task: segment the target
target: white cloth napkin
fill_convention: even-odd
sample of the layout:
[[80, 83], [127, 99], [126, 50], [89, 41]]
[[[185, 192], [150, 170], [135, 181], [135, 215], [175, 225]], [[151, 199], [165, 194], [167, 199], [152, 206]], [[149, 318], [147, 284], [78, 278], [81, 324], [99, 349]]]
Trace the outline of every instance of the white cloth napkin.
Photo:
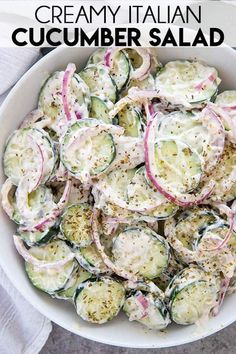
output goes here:
[[46, 341], [52, 329], [51, 322], [30, 305], [17, 291], [5, 275], [2, 269], [0, 267], [0, 354], [36, 354], [40, 352]]
[[[52, 329], [51, 322], [30, 305], [19, 293], [5, 275], [0, 267], [0, 354], [36, 354], [40, 352], [46, 341]], [[28, 69], [40, 56], [38, 49], [30, 48], [25, 49], [11, 48], [4, 49], [0, 47], [0, 106], [5, 98], [9, 90]]]

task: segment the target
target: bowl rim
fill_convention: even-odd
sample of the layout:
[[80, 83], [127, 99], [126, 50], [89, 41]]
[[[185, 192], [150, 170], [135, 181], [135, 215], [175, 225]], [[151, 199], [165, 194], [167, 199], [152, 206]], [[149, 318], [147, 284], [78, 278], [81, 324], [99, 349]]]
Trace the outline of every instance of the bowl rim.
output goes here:
[[[31, 299], [31, 296], [26, 292], [17, 284], [15, 285], [13, 273], [9, 269], [0, 257], [0, 265], [6, 275], [12, 284], [27, 301], [44, 316], [70, 332], [85, 338], [100, 343], [119, 347], [134, 348], [153, 348], [151, 349], [165, 348], [183, 345], [189, 343], [202, 339], [214, 334], [227, 327], [236, 321], [236, 315], [235, 319], [225, 320], [223, 323], [219, 321], [217, 328], [208, 328], [206, 333], [197, 335], [193, 338], [182, 338], [180, 342], [179, 339], [173, 340], [169, 344], [167, 339], [166, 344], [158, 345], [158, 342], [149, 346], [145, 344], [135, 344], [133, 345], [128, 343], [122, 344], [122, 340], [110, 340], [106, 338], [95, 336], [86, 332], [80, 333], [80, 329], [75, 329], [66, 325], [63, 321], [58, 319], [52, 314], [47, 312], [43, 305], [41, 305]], [[15, 94], [23, 83], [27, 82], [28, 78], [35, 70], [46, 62], [48, 58], [58, 55], [68, 48], [62, 45], [61, 45], [50, 52], [33, 64], [10, 90], [7, 96], [0, 107], [0, 117], [2, 116], [6, 108]], [[236, 60], [236, 51], [225, 43], [221, 46], [232, 54], [233, 52]], [[134, 24], [123, 24], [115, 27], [120, 27], [124, 26], [129, 27], [136, 25]], [[187, 28], [188, 35], [197, 31]], [[172, 24], [170, 27], [176, 30], [180, 27]], [[162, 25], [159, 27], [166, 27], [168, 26]], [[86, 47], [88, 48], [97, 48], [99, 47]], [[92, 32], [88, 32], [90, 35]], [[85, 47], [79, 47], [82, 48], [87, 48]], [[204, 49], [211, 48], [208, 47]]]

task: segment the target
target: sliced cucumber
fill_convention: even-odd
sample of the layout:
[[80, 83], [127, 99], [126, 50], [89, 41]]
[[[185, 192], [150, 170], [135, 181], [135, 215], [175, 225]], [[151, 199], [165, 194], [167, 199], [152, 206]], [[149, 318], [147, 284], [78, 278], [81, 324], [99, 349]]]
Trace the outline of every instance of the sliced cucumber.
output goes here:
[[[52, 119], [52, 123], [51, 128], [57, 131], [58, 129], [57, 125], [60, 118], [64, 116], [64, 113], [62, 97], [62, 87], [63, 81], [64, 71], [57, 71], [50, 76], [45, 82], [41, 89], [39, 96], [39, 107], [45, 115]], [[89, 93], [89, 89], [85, 83], [78, 74], [74, 74], [70, 82], [68, 98], [69, 100], [69, 106], [74, 108], [75, 113], [77, 109], [83, 117], [88, 117], [88, 107], [90, 103]]]
[[111, 76], [115, 82], [118, 89], [120, 91], [126, 86], [129, 80], [131, 65], [128, 57], [125, 51], [119, 50], [113, 59], [112, 68], [110, 71]]
[[141, 137], [143, 135], [142, 122], [142, 114], [141, 110], [132, 106], [128, 105], [126, 105], [118, 114], [118, 124], [124, 128], [125, 130], [124, 134], [127, 136], [137, 137]]
[[209, 179], [213, 179], [216, 183], [216, 184], [210, 197], [210, 200], [215, 202], [219, 201], [220, 203], [225, 197], [227, 198], [228, 193], [231, 194], [231, 188], [234, 188], [236, 181], [235, 175], [236, 157], [236, 150], [233, 144], [227, 143], [226, 142], [223, 153], [219, 162], [212, 172], [211, 175], [206, 177], [206, 183]]
[[156, 80], [156, 87], [165, 100], [174, 105], [182, 105], [186, 106], [205, 103], [205, 102], [210, 101], [217, 91], [220, 80], [217, 72], [215, 68], [207, 66], [195, 61], [190, 61], [185, 60], [181, 61], [172, 61], [168, 63], [157, 73]]
[[[197, 262], [199, 266], [207, 272], [214, 274], [218, 274], [222, 273], [230, 279], [234, 273], [235, 269], [235, 253], [236, 249], [235, 245], [236, 235], [233, 231], [226, 247], [217, 254], [212, 253], [209, 251], [201, 261], [201, 259]], [[226, 236], [229, 230], [229, 225], [225, 221], [220, 219], [217, 223], [210, 225], [194, 240], [193, 245], [193, 250], [204, 249], [210, 249], [216, 247], [215, 245], [217, 245], [216, 241], [221, 242]]]
[[219, 94], [216, 98], [215, 103], [223, 108], [233, 108], [233, 110], [236, 106], [236, 90], [228, 90]]
[[83, 126], [86, 126], [88, 120], [92, 122], [88, 124], [94, 124], [95, 132], [100, 121], [89, 119], [87, 120], [82, 120], [70, 126], [66, 134], [63, 138], [61, 148], [61, 158], [63, 163], [72, 175], [80, 179], [85, 178], [87, 174], [94, 176], [106, 170], [114, 159], [116, 151], [112, 135], [106, 132], [102, 132], [94, 136], [83, 139], [77, 143], [77, 139], [79, 140], [83, 133]]
[[80, 75], [85, 82], [88, 86], [92, 94], [100, 96], [101, 94], [108, 98], [108, 99], [114, 103], [116, 102], [117, 98], [117, 87], [114, 81], [110, 75], [109, 73], [109, 69], [102, 65], [89, 65], [89, 66], [84, 69], [84, 70], [80, 72]]
[[44, 185], [39, 186], [37, 189], [30, 193], [28, 191], [28, 177], [27, 180], [22, 179], [16, 191], [16, 203], [17, 209], [23, 224], [28, 225], [35, 225], [40, 221], [47, 218], [52, 212], [56, 207], [56, 205], [54, 201], [54, 197], [50, 188], [48, 188]]
[[155, 218], [156, 222], [158, 219], [159, 221], [168, 219], [169, 218], [175, 215], [178, 210], [178, 206], [170, 202], [166, 202], [153, 209], [145, 212], [141, 212], [140, 214], [146, 216], [146, 217]]
[[217, 222], [219, 218], [213, 211], [205, 207], [197, 207], [184, 212], [179, 216], [178, 221], [175, 227], [176, 237], [182, 242], [183, 246], [191, 250], [193, 249], [194, 235], [201, 234], [208, 226], [213, 224]]
[[[130, 62], [128, 57], [124, 50], [119, 50], [113, 59], [113, 66], [110, 70], [111, 77], [113, 78], [119, 91], [128, 83], [130, 72]], [[100, 64], [100, 65], [104, 63], [104, 58], [107, 48], [99, 48], [91, 55], [88, 61], [88, 65], [91, 64]]]
[[169, 305], [172, 320], [177, 323], [183, 325], [194, 324], [204, 316], [209, 316], [211, 310], [216, 303], [218, 289], [216, 280], [205, 273], [199, 268], [186, 268], [173, 278], [167, 289], [166, 293], [170, 300]]
[[[103, 178], [96, 186], [102, 193], [97, 197], [94, 189], [93, 191], [96, 201], [97, 207], [102, 209], [105, 214], [115, 218], [119, 217], [128, 220], [143, 220], [149, 222], [154, 222], [157, 220], [163, 220], [175, 214], [179, 207], [169, 202], [150, 185], [146, 181], [143, 175], [144, 167], [139, 168], [141, 169], [120, 169], [114, 170], [105, 176]], [[139, 212], [135, 212], [127, 209], [127, 207], [142, 210]], [[157, 206], [153, 210], [144, 210], [149, 209], [151, 205]], [[160, 205], [155, 205], [160, 201]], [[124, 207], [119, 205], [124, 204]]]
[[57, 298], [67, 300], [72, 300], [75, 294], [76, 290], [81, 283], [89, 279], [92, 275], [92, 274], [88, 272], [84, 269], [78, 265], [74, 270], [71, 275], [70, 278], [63, 289], [57, 292], [55, 296]]
[[167, 267], [169, 258], [169, 247], [165, 239], [148, 228], [138, 227], [131, 227], [126, 229], [115, 237], [113, 241], [112, 254], [114, 263], [119, 267], [130, 273], [134, 274], [141, 279], [153, 279], [161, 275], [165, 268]]
[[86, 246], [92, 243], [91, 222], [92, 214], [92, 210], [91, 206], [87, 203], [73, 205], [67, 208], [62, 216], [60, 227], [62, 233], [65, 238], [75, 246], [82, 247]]
[[[128, 93], [130, 88], [134, 87], [138, 88], [142, 90], [155, 90], [156, 88], [155, 84], [155, 80], [152, 74], [149, 74], [145, 79], [141, 80], [135, 79], [131, 79], [126, 87], [126, 88], [123, 89], [120, 94], [121, 97], [125, 97], [130, 93]], [[142, 109], [142, 103], [140, 102], [136, 102], [136, 108]], [[144, 122], [146, 117], [143, 115], [142, 117]]]
[[111, 201], [111, 202], [116, 200], [116, 199], [124, 201], [127, 201], [127, 186], [131, 181], [134, 175], [135, 175], [136, 169], [115, 169], [105, 176], [103, 178], [97, 185], [98, 189], [101, 190], [106, 193], [106, 199]]
[[155, 145], [155, 154], [156, 172], [156, 176], [163, 185], [165, 185], [165, 189], [173, 193], [182, 193], [189, 192], [197, 188], [199, 184], [202, 174], [202, 165], [200, 157], [190, 146], [177, 139], [175, 140], [169, 139], [158, 139]]
[[80, 248], [76, 254], [76, 257], [81, 266], [88, 271], [92, 273], [97, 275], [100, 274], [110, 273], [110, 271], [104, 263], [98, 251], [97, 250], [96, 245], [93, 243], [88, 246]]
[[139, 290], [136, 291], [127, 298], [124, 304], [123, 309], [131, 321], [135, 320], [149, 328], [152, 329], [158, 330], [166, 328], [170, 322], [169, 313], [163, 301], [159, 299], [156, 294], [151, 293], [147, 293]]
[[147, 179], [145, 166], [143, 166], [138, 169], [130, 182], [127, 187], [127, 194], [128, 202], [129, 206], [139, 207], [144, 210], [155, 209], [144, 213], [150, 215], [154, 215], [161, 219], [168, 217], [174, 213], [178, 208], [174, 205], [166, 200], [167, 199], [155, 189], [151, 184], [151, 182], [147, 184]]
[[[12, 135], [11, 135], [6, 144], [3, 161], [4, 167], [4, 172], [11, 180], [13, 184], [18, 185], [23, 176], [27, 175], [33, 186], [37, 185], [37, 181], [40, 179], [40, 183], [45, 183], [53, 172], [56, 161], [55, 150], [54, 152], [53, 144], [47, 133], [41, 130], [30, 128], [16, 130]], [[41, 165], [44, 165], [43, 172]], [[39, 173], [43, 175], [39, 177]]]
[[155, 80], [153, 76], [154, 75], [149, 74], [146, 78], [142, 80], [138, 80], [132, 79], [129, 84], [128, 87], [128, 89], [132, 87], [137, 87], [141, 89], [142, 90], [155, 90]]
[[88, 60], [87, 65], [87, 66], [93, 64], [102, 64], [104, 61], [104, 56], [107, 49], [105, 48], [99, 48], [95, 50], [91, 55]]
[[91, 100], [90, 115], [92, 118], [96, 118], [108, 124], [112, 124], [112, 121], [109, 115], [109, 110], [112, 109], [113, 105], [113, 103], [106, 98], [102, 98], [98, 96], [91, 96]]
[[222, 195], [221, 200], [222, 201], [226, 203], [233, 201], [235, 198], [236, 200], [236, 182], [234, 182], [234, 183], [230, 188], [229, 190], [225, 191], [226, 192]]
[[56, 224], [51, 227], [47, 227], [46, 230], [42, 231], [38, 230], [32, 231], [27, 231], [20, 227], [18, 230], [19, 235], [24, 241], [28, 246], [32, 246], [41, 245], [50, 241], [51, 241], [54, 236], [57, 235], [58, 231], [58, 225], [54, 222], [52, 223]]
[[[59, 267], [51, 268], [41, 268], [29, 263], [25, 264], [27, 274], [30, 280], [34, 286], [43, 291], [49, 293], [54, 293], [54, 292], [64, 288], [64, 287], [71, 275], [75, 265], [75, 261], [71, 260], [64, 265]], [[32, 247], [29, 251], [33, 256], [39, 260], [46, 262], [54, 262], [62, 260], [71, 252], [70, 248], [66, 244], [64, 241], [57, 240], [48, 244], [38, 247]]]
[[29, 263], [25, 263], [25, 268], [28, 276], [33, 285], [37, 288], [47, 293], [52, 294], [61, 289], [63, 289], [70, 277], [74, 268], [74, 261], [70, 261], [63, 266], [59, 268], [49, 268], [51, 269], [44, 268], [40, 268]]
[[109, 202], [100, 200], [97, 204], [98, 207], [102, 210], [104, 214], [110, 216], [114, 218], [119, 218], [128, 222], [130, 219], [130, 222], [137, 220], [137, 221], [141, 219], [141, 217], [140, 213], [133, 212], [123, 208], [121, 208], [118, 206]]
[[142, 64], [143, 61], [142, 56], [141, 57], [135, 49], [128, 48], [126, 49], [125, 50], [125, 51], [127, 54], [133, 68], [135, 69], [139, 68]]
[[207, 286], [207, 282], [203, 281], [198, 281], [190, 284], [183, 288], [174, 295], [173, 296], [171, 304], [171, 316], [174, 322], [179, 324], [186, 325], [196, 323], [205, 313], [206, 315], [206, 310], [210, 311], [213, 306], [216, 299], [216, 293], [212, 292], [211, 288]]
[[201, 121], [196, 114], [192, 114], [187, 112], [176, 111], [171, 113], [160, 118], [158, 126], [158, 137], [162, 137], [177, 138], [181, 140], [185, 143], [191, 146], [198, 154], [203, 155], [209, 154], [210, 147], [208, 143], [209, 139], [209, 133], [203, 125]]
[[103, 277], [99, 279], [88, 280], [80, 285], [77, 290], [75, 297], [75, 304], [77, 312], [80, 317], [86, 321], [98, 324], [104, 323], [114, 318], [118, 313], [123, 305], [125, 298], [125, 290], [122, 284], [110, 278], [106, 277]]
[[[110, 203], [106, 201], [101, 201], [96, 205], [102, 210], [105, 215], [112, 217], [115, 219], [119, 219], [120, 223], [128, 224], [129, 225], [136, 221], [138, 222], [140, 221], [144, 221], [149, 223], [153, 223], [157, 221], [158, 219], [157, 213], [154, 217], [153, 212], [148, 212], [144, 213], [134, 212], [118, 206], [114, 204]], [[165, 215], [167, 216], [167, 212]]]

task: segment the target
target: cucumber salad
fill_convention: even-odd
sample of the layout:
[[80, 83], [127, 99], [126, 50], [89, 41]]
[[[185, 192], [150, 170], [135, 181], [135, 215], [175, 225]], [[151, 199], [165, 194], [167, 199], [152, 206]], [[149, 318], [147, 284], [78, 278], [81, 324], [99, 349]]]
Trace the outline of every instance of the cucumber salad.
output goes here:
[[199, 61], [176, 60], [163, 64], [159, 62], [157, 53], [148, 48], [99, 48], [89, 58], [86, 66], [81, 71], [71, 62], [62, 70], [51, 73], [39, 91], [38, 108], [27, 115], [20, 127], [10, 135], [6, 143], [3, 159], [4, 170], [7, 178], [1, 189], [2, 208], [17, 226], [13, 239], [16, 249], [23, 258], [28, 278], [35, 287], [55, 298], [70, 301], [78, 314], [84, 320], [98, 325], [113, 319], [122, 309], [129, 319], [154, 330], [164, 329], [172, 322], [181, 325], [198, 324], [212, 316], [217, 316], [226, 295], [236, 291], [236, 227], [234, 223], [236, 207], [236, 90], [219, 93], [220, 78], [215, 68]]

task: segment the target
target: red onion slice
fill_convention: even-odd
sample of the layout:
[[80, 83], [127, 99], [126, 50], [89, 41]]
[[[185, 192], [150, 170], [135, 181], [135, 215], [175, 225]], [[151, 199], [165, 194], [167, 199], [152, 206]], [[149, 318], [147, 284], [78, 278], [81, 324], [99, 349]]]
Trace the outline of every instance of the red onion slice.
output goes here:
[[172, 193], [166, 191], [165, 187], [160, 184], [156, 176], [155, 166], [154, 159], [154, 155], [155, 137], [157, 129], [158, 117], [154, 116], [150, 121], [147, 127], [144, 142], [145, 162], [147, 174], [148, 177], [152, 182], [158, 191], [162, 194], [170, 201], [180, 206], [191, 206], [202, 203], [206, 199], [209, 197], [212, 192], [215, 185], [215, 182], [211, 180], [205, 185], [199, 194], [195, 196], [196, 195], [186, 193], [186, 194], [175, 195]]
[[143, 310], [143, 312], [141, 316], [140, 315], [140, 319], [145, 318], [148, 314], [149, 313], [145, 310], [147, 310], [149, 306], [149, 302], [145, 296], [141, 293], [136, 297], [136, 298], [138, 302], [141, 306]]
[[67, 119], [69, 122], [72, 118], [72, 115], [74, 116], [73, 118], [77, 119], [74, 111], [71, 112], [69, 106], [68, 97], [70, 84], [74, 73], [76, 69], [75, 64], [71, 63], [69, 63], [64, 73], [62, 87], [62, 98], [64, 111]]
[[219, 295], [219, 299], [218, 297], [217, 303], [212, 310], [212, 314], [213, 316], [217, 316], [218, 314], [225, 297], [227, 291], [229, 287], [230, 282], [230, 278], [226, 277], [224, 277], [224, 278], [221, 282], [220, 290]]
[[[40, 109], [36, 109], [28, 114], [24, 119], [24, 120], [20, 126], [20, 129], [25, 128], [32, 128], [33, 126], [39, 128], [43, 129], [51, 124], [51, 118], [47, 117], [48, 118], [44, 118], [43, 113]], [[43, 118], [40, 120], [38, 119]]]
[[217, 75], [216, 74], [213, 74], [209, 75], [209, 77], [196, 85], [195, 84], [195, 89], [199, 90], [199, 91], [204, 89], [207, 85], [208, 83], [212, 83], [213, 82], [217, 79]]
[[224, 129], [223, 125], [218, 116], [210, 107], [207, 107], [202, 110], [201, 115], [201, 120], [203, 124], [203, 125], [209, 132], [209, 136], [211, 137], [209, 142], [211, 153], [207, 157], [204, 166], [204, 171], [207, 172], [211, 171], [215, 166], [218, 162], [223, 152], [225, 143], [225, 136]]
[[9, 199], [9, 194], [11, 191], [12, 187], [14, 187], [9, 177], [3, 184], [2, 186], [1, 193], [1, 200], [2, 206], [4, 210], [9, 217], [11, 219], [12, 219], [15, 211], [14, 208]]
[[38, 176], [37, 177], [34, 185], [30, 187], [29, 193], [37, 189], [37, 188], [41, 183], [43, 179], [44, 175], [44, 166], [45, 160], [44, 153], [41, 147], [35, 138], [31, 135], [29, 135], [30, 141], [31, 139], [32, 144], [35, 148], [36, 154], [39, 158], [39, 163], [37, 171]]
[[225, 135], [227, 136], [228, 140], [234, 144], [236, 144], [236, 123], [234, 118], [234, 114], [232, 117], [231, 110], [232, 110], [236, 109], [236, 107], [220, 107], [219, 105], [211, 103], [212, 104], [208, 104], [208, 105], [212, 111], [216, 114], [223, 124], [225, 130]]
[[110, 68], [111, 62], [110, 58], [112, 53], [112, 49], [110, 48], [108, 48], [105, 53], [104, 56], [104, 65]]
[[15, 246], [19, 254], [23, 257], [25, 261], [34, 265], [40, 268], [48, 268], [46, 269], [54, 268], [58, 268], [64, 265], [73, 259], [74, 259], [75, 255], [73, 252], [69, 253], [66, 257], [60, 260], [53, 262], [47, 262], [40, 260], [39, 260], [30, 254], [29, 250], [27, 250], [22, 239], [18, 236], [13, 234], [13, 238]]

